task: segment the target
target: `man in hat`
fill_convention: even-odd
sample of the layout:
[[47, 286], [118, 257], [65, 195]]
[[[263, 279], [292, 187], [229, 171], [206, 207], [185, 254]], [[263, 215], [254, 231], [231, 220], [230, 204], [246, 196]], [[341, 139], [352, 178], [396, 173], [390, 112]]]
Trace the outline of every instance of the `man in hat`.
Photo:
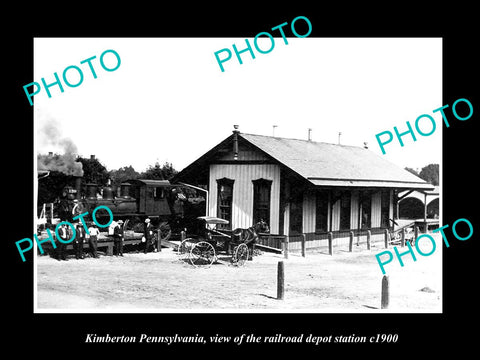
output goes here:
[[123, 225], [123, 221], [118, 219], [117, 224], [117, 225], [114, 229], [114, 235], [113, 233], [114, 239], [114, 255], [117, 256], [123, 256], [123, 244], [124, 236]]
[[144, 228], [144, 232], [145, 242], [144, 253], [146, 254], [153, 245], [154, 250], [156, 250], [155, 244], [153, 244], [153, 227], [151, 224], [151, 220], [148, 218], [145, 219]]
[[58, 234], [59, 236], [64, 242], [58, 240], [57, 245], [56, 253], [57, 257], [57, 260], [67, 260], [66, 251], [67, 244], [65, 242], [66, 242], [70, 240], [72, 236], [72, 233], [70, 227], [66, 225], [68, 224], [63, 223], [58, 230]]
[[99, 258], [97, 251], [97, 243], [99, 234], [99, 230], [96, 224], [92, 221], [88, 229], [90, 235], [89, 236], [89, 246], [91, 254], [93, 258]]
[[78, 222], [76, 225], [76, 237], [73, 244], [76, 259], [84, 259], [84, 255], [83, 246], [86, 233], [82, 223]]

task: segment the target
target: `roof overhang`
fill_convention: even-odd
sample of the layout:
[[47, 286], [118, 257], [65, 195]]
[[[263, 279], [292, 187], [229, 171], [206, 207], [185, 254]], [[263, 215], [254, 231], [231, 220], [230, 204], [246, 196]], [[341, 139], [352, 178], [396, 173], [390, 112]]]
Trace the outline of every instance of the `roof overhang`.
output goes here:
[[309, 181], [316, 186], [335, 187], [369, 187], [390, 188], [401, 189], [408, 190], [406, 189], [415, 190], [433, 190], [434, 186], [430, 184], [426, 183], [416, 183], [393, 181], [369, 180], [358, 180], [336, 179], [307, 178]]

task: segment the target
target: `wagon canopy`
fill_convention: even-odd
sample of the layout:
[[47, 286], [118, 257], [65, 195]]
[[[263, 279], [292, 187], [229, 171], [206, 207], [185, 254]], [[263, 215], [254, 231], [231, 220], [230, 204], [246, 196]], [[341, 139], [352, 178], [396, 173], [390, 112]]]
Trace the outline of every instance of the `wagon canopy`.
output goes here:
[[196, 219], [203, 220], [208, 224], [229, 224], [229, 221], [227, 220], [211, 216], [201, 216]]

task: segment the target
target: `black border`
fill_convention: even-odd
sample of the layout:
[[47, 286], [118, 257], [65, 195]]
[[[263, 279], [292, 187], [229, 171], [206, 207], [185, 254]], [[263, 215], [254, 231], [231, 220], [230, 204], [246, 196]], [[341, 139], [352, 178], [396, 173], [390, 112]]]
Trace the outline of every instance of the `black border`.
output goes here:
[[[363, 4], [342, 4], [334, 9], [317, 4], [304, 9], [293, 9], [287, 4], [275, 4], [263, 11], [243, 3], [237, 5], [223, 4], [213, 9], [185, 4], [183, 9], [169, 9], [160, 3], [127, 7], [122, 4], [101, 7], [85, 4], [85, 10], [78, 7], [57, 9], [44, 7], [13, 12], [12, 39], [8, 43], [8, 79], [6, 108], [10, 110], [4, 124], [13, 141], [4, 138], [4, 187], [7, 214], [5, 223], [4, 258], [8, 267], [4, 273], [7, 284], [5, 312], [12, 315], [6, 326], [6, 345], [20, 351], [22, 345], [61, 356], [80, 347], [88, 351], [108, 350], [110, 354], [123, 353], [129, 349], [153, 351], [161, 356], [170, 352], [177, 354], [185, 349], [197, 353], [205, 352], [213, 356], [233, 356], [231, 350], [251, 352], [261, 347], [281, 352], [287, 347], [283, 344], [259, 345], [163, 346], [159, 344], [84, 344], [86, 334], [135, 335], [146, 333], [153, 335], [179, 334], [208, 336], [218, 334], [229, 336], [254, 333], [258, 336], [280, 333], [284, 335], [314, 334], [326, 336], [352, 334], [369, 336], [379, 333], [400, 334], [397, 344], [345, 344], [345, 349], [379, 351], [395, 354], [404, 349], [411, 355], [461, 345], [464, 350], [474, 345], [475, 324], [471, 320], [476, 308], [475, 283], [475, 258], [478, 248], [478, 216], [471, 205], [477, 201], [475, 175], [476, 152], [475, 128], [480, 110], [478, 99], [478, 39], [475, 34], [474, 8], [458, 3], [423, 9], [403, 3], [385, 9]], [[166, 314], [33, 314], [33, 263], [31, 255], [23, 264], [13, 242], [32, 235], [33, 203], [33, 108], [28, 105], [22, 86], [33, 81], [33, 37], [212, 37], [237, 37], [248, 38], [300, 15], [308, 17], [313, 25], [312, 37], [443, 37], [443, 104], [451, 104], [459, 98], [468, 98], [474, 106], [474, 117], [464, 122], [451, 120], [451, 127], [443, 130], [443, 222], [450, 225], [459, 218], [468, 218], [475, 228], [474, 236], [467, 242], [451, 241], [451, 247], [444, 250], [444, 314]], [[321, 354], [324, 349], [340, 349], [338, 343], [317, 347], [304, 345], [289, 345], [297, 350]], [[445, 112], [452, 119], [451, 109]]]

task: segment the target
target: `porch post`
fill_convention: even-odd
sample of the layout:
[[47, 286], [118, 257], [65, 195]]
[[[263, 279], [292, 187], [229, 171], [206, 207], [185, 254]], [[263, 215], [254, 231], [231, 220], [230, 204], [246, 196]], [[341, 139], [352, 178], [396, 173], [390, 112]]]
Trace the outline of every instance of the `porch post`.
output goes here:
[[425, 191], [424, 196], [424, 232], [426, 235], [427, 231], [427, 194]]

